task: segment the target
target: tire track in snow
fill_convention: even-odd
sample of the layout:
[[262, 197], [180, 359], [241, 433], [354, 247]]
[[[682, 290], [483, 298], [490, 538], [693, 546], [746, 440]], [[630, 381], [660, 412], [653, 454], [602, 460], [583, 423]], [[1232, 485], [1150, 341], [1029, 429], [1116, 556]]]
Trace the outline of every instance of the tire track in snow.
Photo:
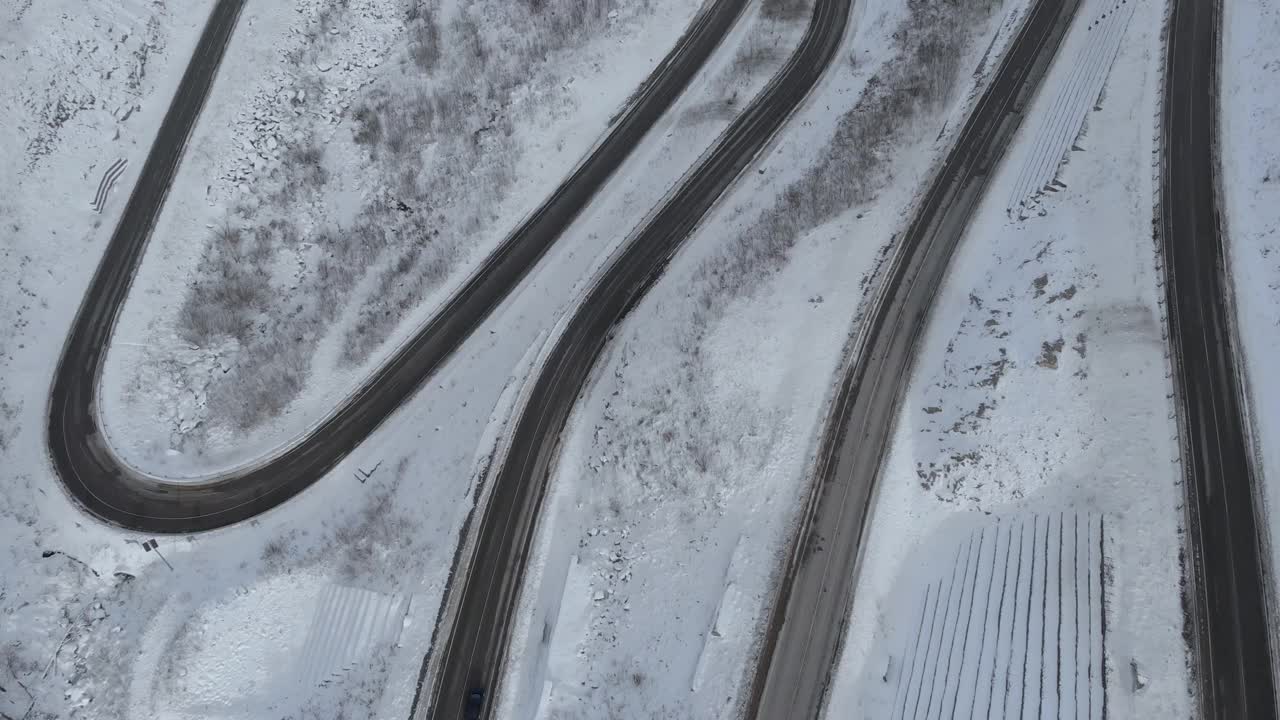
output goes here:
[[[951, 670], [955, 660], [955, 645], [957, 636], [961, 636], [960, 657], [960, 664], [956, 664], [956, 694], [952, 695], [951, 713], [945, 717], [954, 717], [955, 703], [958, 693], [968, 641], [968, 636], [971, 629], [973, 612], [975, 607], [975, 597], [978, 569], [981, 563], [982, 553], [985, 541], [985, 527], [978, 538], [977, 553], [977, 562], [973, 562], [973, 575], [969, 574], [970, 557], [966, 561], [965, 580], [968, 584], [969, 607], [967, 611], [963, 610], [964, 606], [965, 588], [963, 583], [958, 610], [965, 618], [963, 634], [960, 630], [960, 624], [958, 620], [952, 638], [951, 649], [948, 655], [947, 667], [944, 675], [942, 696], [939, 703], [939, 718], [942, 719], [942, 709], [947, 703], [947, 696], [951, 685]], [[972, 538], [969, 545], [972, 547]]]
[[[1103, 638], [1106, 630], [1100, 619], [1105, 607], [1101, 602], [1102, 582], [1101, 564], [1102, 560], [1101, 531], [1101, 516], [1090, 515], [1087, 536], [1085, 541], [1088, 548], [1089, 570], [1089, 588], [1088, 592], [1090, 652], [1088, 681], [1089, 691], [1089, 720], [1103, 720], [1103, 694], [1095, 700], [1095, 689], [1102, 686], [1104, 681], [1103, 668], [1104, 657], [1103, 650]], [[1094, 625], [1095, 619], [1099, 622], [1096, 631]], [[1098, 543], [1093, 542], [1094, 537], [1098, 538]]]
[[[974, 617], [977, 612], [979, 580], [983, 570], [986, 533], [984, 528], [979, 538], [978, 553], [970, 585], [970, 608], [967, 617], [960, 655], [961, 663], [957, 669], [955, 692], [953, 693], [949, 712], [945, 717], [954, 719], [964, 683], [965, 676], [971, 666], [976, 677], [982, 661], [982, 651], [976, 655], [976, 662], [967, 662], [970, 635], [975, 631]], [[990, 609], [990, 582], [983, 596], [983, 613], [978, 625], [984, 628], [983, 634], [984, 638], [986, 619]], [[993, 545], [998, 543], [999, 535], [999, 524], [993, 530]], [[991, 562], [994, 569], [994, 555]]]
[[[1028, 685], [1028, 678], [1032, 677], [1028, 670], [1032, 649], [1032, 642], [1036, 637], [1032, 624], [1037, 615], [1043, 619], [1043, 606], [1038, 614], [1033, 613], [1031, 609], [1036, 606], [1037, 597], [1035, 592], [1037, 573], [1037, 554], [1036, 549], [1039, 542], [1039, 524], [1037, 519], [1033, 526], [1033, 532], [1030, 545], [1031, 566], [1028, 578], [1028, 601], [1026, 615], [1024, 619], [1024, 639], [1025, 645], [1023, 649], [1022, 692], [1019, 707], [1018, 718], [1022, 720], [1026, 714], [1027, 698], [1029, 694]], [[1042, 575], [1044, 571], [1044, 562], [1038, 563]], [[1040, 694], [1038, 684], [1035, 689], [1036, 697]], [[1043, 603], [1043, 592], [1040, 596], [1041, 606]], [[1038, 682], [1040, 676], [1035, 676]]]
[[[1004, 666], [1003, 691], [1000, 713], [997, 717], [1006, 717], [1012, 690], [1012, 678], [1013, 660], [1017, 639], [1018, 623], [1020, 616], [1018, 610], [1020, 603], [1022, 584], [1022, 568], [1027, 540], [1024, 521], [1020, 527], [1018, 551], [1018, 561], [1014, 583], [1014, 601], [1010, 623], [1009, 643], [1007, 649]], [[1035, 519], [1033, 515], [1033, 524], [1032, 531], [1034, 537], [1035, 527]], [[1022, 647], [1025, 654], [1025, 641]], [[1024, 659], [1024, 674], [1025, 672], [1025, 657]]]
[[[919, 643], [923, 633], [925, 619], [928, 613], [928, 603], [934, 587], [931, 583], [926, 588], [924, 599], [921, 605], [921, 611], [914, 642], [909, 657], [906, 651], [906, 644], [903, 645], [903, 661], [900, 665], [891, 709], [899, 708], [899, 691], [906, 691], [901, 696], [903, 713], [905, 713], [906, 693], [909, 693], [909, 687], [914, 670], [915, 661], [918, 657]], [[908, 667], [912, 668], [906, 677], [906, 685], [903, 684], [904, 676], [900, 670]]]
[[[1100, 614], [1106, 612], [1105, 547], [1105, 522], [1103, 517], [1099, 517], [1099, 529], [1097, 541], [1100, 568], [1099, 577]], [[1106, 641], [1106, 623], [1101, 621], [1099, 629], [1101, 681], [1101, 712], [1102, 720], [1106, 720], [1108, 714], [1107, 695], [1105, 691], [1107, 684]]]
[[[936, 677], [939, 660], [938, 656], [945, 641], [946, 630], [951, 608], [951, 600], [954, 590], [956, 575], [959, 565], [960, 548], [958, 547], [954, 558], [947, 591], [941, 627], [936, 652], [931, 644], [927, 647], [927, 651], [921, 685], [912, 712], [912, 718], [918, 720], [920, 716], [920, 699], [924, 693], [923, 682], [924, 676], [930, 676], [929, 696], [925, 709], [926, 716], [929, 708], [932, 703], [934, 691], [936, 687]], [[933, 660], [933, 668], [931, 677], [928, 669], [930, 660]]]
[[[1001, 597], [997, 612], [995, 645], [992, 650], [991, 672], [989, 676], [985, 709], [985, 717], [990, 718], [995, 692], [995, 681], [999, 667], [1001, 631], [1005, 621], [1004, 609], [1006, 596], [1008, 591], [1008, 575], [1013, 543], [1013, 528], [1010, 524], [1005, 553], [1001, 591]], [[1016, 602], [1017, 584], [1017, 578], [1020, 573], [1021, 546], [1025, 529], [1025, 523], [1019, 523], [1018, 532], [1018, 542], [1019, 550], [1018, 565], [1015, 575], [1014, 599]], [[1006, 649], [1012, 648], [1013, 616], [1012, 612], [1009, 618], [1010, 628], [1010, 641]], [[971, 717], [975, 717], [976, 701], [970, 712]]]
[[1058, 717], [1061, 718], [1064, 702], [1062, 691], [1062, 659], [1064, 630], [1063, 625], [1064, 610], [1063, 603], [1065, 592], [1063, 585], [1063, 574], [1064, 566], [1063, 557], [1065, 524], [1063, 513], [1059, 513], [1058, 524], [1058, 537], [1056, 594], [1057, 600], [1056, 625], [1057, 626], [1055, 647], [1056, 653], [1054, 690]]
[[[995, 623], [998, 634], [999, 622], [999, 609], [989, 601], [980, 628], [977, 665], [973, 669], [973, 684], [968, 696], [969, 702], [969, 716], [973, 717], [976, 709], [984, 668], [988, 664], [987, 643], [988, 631], [992, 624], [992, 613], [995, 613]], [[999, 557], [1001, 545], [1001, 525], [997, 525], [991, 551], [991, 563], [988, 569], [985, 596], [989, 598], [993, 595], [995, 576], [1000, 567]], [[1006, 554], [1012, 526], [1004, 525], [1006, 540], [1005, 544]], [[955, 712], [953, 707], [953, 717]]]

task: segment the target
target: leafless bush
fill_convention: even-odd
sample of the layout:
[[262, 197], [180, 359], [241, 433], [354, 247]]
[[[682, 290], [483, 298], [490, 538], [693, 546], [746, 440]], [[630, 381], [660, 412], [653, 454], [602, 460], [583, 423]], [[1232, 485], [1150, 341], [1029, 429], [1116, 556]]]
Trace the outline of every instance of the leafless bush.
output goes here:
[[[7, 402], [4, 396], [4, 387], [0, 385], [0, 451], [7, 450], [20, 428], [10, 424], [16, 419], [22, 405], [21, 401]], [[0, 347], [1, 353], [4, 347]]]
[[[649, 377], [638, 387], [624, 387], [629, 377], [625, 371], [636, 351], [623, 347], [613, 373], [618, 383], [617, 402], [629, 404], [616, 418], [607, 414], [593, 453], [615, 459], [598, 475], [604, 484], [600, 513], [612, 512], [619, 501], [630, 517], [632, 504], [644, 500], [661, 504], [662, 512], [688, 524], [697, 523], [700, 511], [719, 502], [719, 494], [741, 486], [743, 473], [767, 465], [770, 429], [779, 427], [749, 391], [737, 396], [713, 385], [715, 376], [706, 366], [704, 338], [730, 301], [761, 285], [767, 275], [783, 265], [800, 234], [869, 199], [889, 176], [894, 147], [925, 112], [939, 107], [953, 90], [960, 58], [990, 6], [988, 1], [932, 4], [912, 0], [913, 14], [897, 37], [899, 54], [870, 83], [862, 98], [839, 122], [835, 133], [812, 170], [791, 185], [746, 230], [696, 269], [686, 324], [671, 322], [668, 336], [644, 339], [658, 348], [642, 350]], [[621, 475], [631, 479], [628, 483], [609, 482]]]
[[380, 105], [381, 125], [385, 127], [386, 146], [394, 155], [400, 155], [409, 150], [422, 147], [432, 132], [436, 109], [440, 104], [437, 97], [419, 89], [411, 93], [407, 93], [402, 103], [393, 103], [384, 98]]
[[272, 539], [263, 546], [260, 557], [262, 564], [269, 573], [278, 573], [290, 568], [295, 560], [297, 531], [291, 530]]
[[441, 45], [440, 32], [433, 13], [428, 13], [416, 19], [410, 27], [411, 39], [409, 48], [410, 56], [419, 70], [429, 73], [435, 69], [441, 58]]
[[[483, 231], [484, 226], [493, 220], [490, 208], [481, 204], [470, 204], [456, 209], [450, 232], [441, 232], [441, 221], [417, 212], [384, 223], [396, 222], [400, 242], [387, 248], [391, 253], [381, 266], [376, 287], [364, 299], [355, 321], [345, 337], [340, 362], [349, 367], [364, 362], [417, 306], [423, 297], [444, 283], [464, 257], [463, 244], [468, 238]], [[452, 135], [444, 143], [449, 152], [443, 172], [429, 178], [416, 178], [412, 184], [422, 202], [458, 190], [455, 175], [473, 171], [467, 176], [472, 188], [464, 188], [463, 192], [483, 193], [488, 188], [509, 186], [514, 180], [514, 149], [508, 136], [501, 132], [483, 134], [483, 147]], [[473, 157], [481, 153], [488, 161], [477, 166]], [[425, 182], [418, 189], [417, 179]]]
[[270, 362], [259, 363], [236, 374], [239, 387], [236, 393], [221, 393], [210, 398], [214, 410], [219, 416], [228, 418], [241, 430], [251, 429], [267, 419], [278, 415], [299, 393], [309, 372], [309, 356], [297, 352], [295, 339], [273, 335], [257, 346], [259, 357], [270, 358]]
[[[466, 256], [464, 245], [495, 223], [494, 204], [480, 199], [500, 197], [512, 184], [519, 153], [508, 108], [514, 91], [543, 80], [544, 59], [595, 36], [618, 0], [540, 0], [498, 5], [490, 1], [465, 6], [447, 23], [439, 22], [435, 2], [411, 2], [405, 7], [409, 38], [402, 63], [433, 75], [432, 82], [409, 88], [375, 87], [356, 103], [351, 116], [352, 141], [367, 149], [373, 172], [387, 181], [348, 225], [317, 227], [305, 239], [314, 247], [304, 253], [291, 219], [312, 216], [317, 191], [329, 182], [322, 143], [300, 142], [286, 152], [276, 187], [261, 207], [247, 204], [230, 236], [210, 242], [198, 268], [199, 282], [189, 290], [179, 316], [182, 336], [202, 346], [229, 337], [239, 342], [231, 372], [215, 377], [208, 388], [208, 406], [245, 430], [282, 411], [303, 388], [316, 347], [345, 308], [357, 303], [352, 325], [341, 340], [340, 361], [351, 365], [366, 360], [431, 291], [443, 284]], [[324, 10], [298, 63], [321, 56], [329, 28], [342, 28], [346, 4], [340, 1]], [[298, 250], [301, 268], [289, 290], [271, 286], [271, 271], [284, 252]], [[293, 235], [286, 238], [283, 228], [254, 229], [282, 222]], [[420, 153], [432, 147], [428, 168], [424, 168]], [[496, 20], [507, 27], [480, 29]], [[358, 287], [371, 290], [355, 297]]]
[[286, 153], [286, 158], [291, 176], [297, 179], [297, 183], [305, 187], [316, 189], [324, 186], [328, 180], [328, 172], [323, 163], [323, 148], [312, 142], [290, 148]]
[[434, 242], [422, 242], [411, 245], [381, 272], [377, 288], [362, 307], [357, 320], [345, 339], [341, 362], [349, 366], [363, 361], [389, 335], [391, 331], [416, 305], [421, 296], [444, 281], [458, 260], [459, 250], [456, 242], [443, 242], [436, 238]]
[[761, 9], [761, 16], [767, 19], [788, 21], [805, 19], [811, 14], [813, 6], [813, 0], [764, 0]]
[[771, 65], [780, 65], [785, 54], [782, 48], [754, 33], [749, 35], [739, 48], [732, 61], [730, 73], [731, 77], [740, 78], [749, 76], [756, 71]]
[[363, 105], [352, 114], [355, 126], [353, 130], [353, 139], [357, 144], [377, 146], [381, 141], [383, 136], [381, 119], [377, 111], [368, 105]]
[[230, 224], [225, 224], [216, 231], [199, 264], [197, 275], [200, 279], [189, 290], [179, 314], [179, 326], [185, 340], [204, 347], [223, 337], [232, 337], [243, 341], [249, 331], [253, 316], [265, 309], [269, 300], [268, 276], [266, 266], [272, 252], [269, 228], [264, 228], [267, 232], [256, 232], [247, 240], [245, 230]]
[[374, 720], [377, 716], [377, 702], [385, 690], [390, 666], [397, 650], [396, 643], [381, 640], [371, 648], [367, 660], [346, 670], [342, 681], [334, 684], [327, 690], [316, 689], [299, 710], [298, 720]]
[[975, 32], [997, 4], [991, 0], [939, 3], [911, 0], [911, 14], [893, 35], [900, 54], [869, 81], [865, 92], [856, 105], [839, 120], [836, 132], [817, 164], [807, 174], [787, 187], [773, 207], [767, 210], [720, 255], [704, 263], [698, 274], [706, 281], [698, 306], [700, 313], [709, 313], [726, 298], [750, 291], [764, 275], [782, 266], [799, 236], [852, 207], [870, 200], [875, 188], [880, 187], [890, 174], [893, 145], [917, 118], [942, 106], [949, 99], [959, 75], [959, 61]]
[[484, 66], [488, 59], [489, 53], [479, 28], [478, 23], [466, 10], [455, 15], [450, 24], [450, 31], [453, 42], [451, 49], [462, 57], [478, 71], [483, 72]]

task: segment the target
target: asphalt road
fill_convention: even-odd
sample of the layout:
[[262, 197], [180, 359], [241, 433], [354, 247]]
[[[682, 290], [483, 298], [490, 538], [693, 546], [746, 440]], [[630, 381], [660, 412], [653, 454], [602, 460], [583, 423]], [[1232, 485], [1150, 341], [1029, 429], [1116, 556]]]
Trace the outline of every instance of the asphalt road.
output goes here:
[[1170, 25], [1163, 105], [1163, 156], [1159, 234], [1164, 252], [1170, 339], [1181, 406], [1180, 416], [1193, 584], [1188, 590], [1202, 718], [1276, 718], [1264, 567], [1257, 517], [1255, 476], [1247, 443], [1240, 381], [1234, 355], [1235, 340], [1220, 221], [1217, 146], [1218, 64], [1222, 13], [1221, 0], [1176, 0]]
[[336, 410], [296, 444], [253, 465], [197, 483], [177, 483], [144, 476], [117, 458], [100, 428], [96, 394], [111, 335], [192, 128], [206, 97], [244, 0], [221, 0], [211, 15], [114, 234], [97, 269], [66, 341], [51, 391], [48, 437], [50, 453], [65, 488], [87, 511], [112, 524], [152, 533], [180, 533], [212, 529], [244, 520], [284, 502], [320, 478], [388, 418], [431, 375], [507, 295], [593, 197], [685, 87], [736, 21], [747, 0], [716, 0], [702, 10], [684, 36], [658, 66], [608, 134], [551, 196], [496, 250], [432, 320]]
[[910, 375], [913, 354], [933, 300], [952, 255], [996, 165], [1023, 118], [1023, 110], [1037, 89], [1077, 9], [1078, 0], [1038, 0], [958, 137], [955, 146], [934, 179], [902, 241], [848, 371], [842, 380], [820, 452], [813, 487], [779, 590], [778, 599], [768, 625], [748, 707], [748, 716], [769, 720], [818, 718], [840, 649], [853, 596], [861, 536], [872, 504], [876, 479], [890, 439], [899, 402]]
[[580, 305], [545, 362], [517, 421], [508, 454], [492, 480], [491, 498], [483, 512], [471, 561], [457, 590], [460, 594], [440, 656], [429, 661], [435, 672], [428, 705], [416, 704], [414, 715], [445, 719], [461, 718], [466, 695], [473, 686], [487, 688], [491, 699], [502, 672], [514, 613], [542, 499], [568, 417], [612, 331], [662, 273], [666, 264], [716, 201], [764, 147], [808, 93], [837, 52], [849, 15], [851, 0], [818, 0], [804, 37], [782, 70], [718, 139], [712, 150], [643, 228], [637, 231]]

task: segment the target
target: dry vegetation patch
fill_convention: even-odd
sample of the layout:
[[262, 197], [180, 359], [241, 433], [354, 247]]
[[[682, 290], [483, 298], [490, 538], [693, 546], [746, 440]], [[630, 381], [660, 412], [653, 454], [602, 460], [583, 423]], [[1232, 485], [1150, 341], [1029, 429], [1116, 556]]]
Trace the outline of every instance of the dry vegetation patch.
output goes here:
[[[355, 367], [365, 363], [427, 295], [442, 286], [467, 258], [479, 235], [495, 231], [497, 205], [513, 184], [521, 152], [512, 114], [536, 111], [527, 104], [560, 92], [556, 61], [601, 33], [619, 0], [491, 0], [460, 4], [455, 13], [443, 13], [438, 0], [408, 3], [404, 11], [405, 44], [399, 62], [384, 65], [386, 78], [369, 86], [349, 108], [338, 130], [363, 157], [358, 167], [343, 167], [325, 150], [332, 143], [310, 131], [283, 152], [283, 160], [209, 238], [177, 318], [178, 336], [201, 347], [220, 346], [234, 338], [233, 371], [213, 378], [208, 388], [209, 411], [244, 431], [280, 414], [301, 393], [322, 339], [336, 333], [339, 366]], [[338, 0], [318, 17], [311, 31], [316, 43], [290, 51], [300, 67], [313, 67], [324, 58], [320, 46], [329, 31], [349, 21], [349, 2]], [[372, 179], [353, 217], [339, 220], [331, 209], [333, 193], [361, 185], [352, 173]], [[297, 83], [312, 98], [324, 91], [320, 72]], [[278, 269], [291, 264], [298, 270], [282, 275]], [[650, 11], [650, 0], [641, 1], [640, 12]]]

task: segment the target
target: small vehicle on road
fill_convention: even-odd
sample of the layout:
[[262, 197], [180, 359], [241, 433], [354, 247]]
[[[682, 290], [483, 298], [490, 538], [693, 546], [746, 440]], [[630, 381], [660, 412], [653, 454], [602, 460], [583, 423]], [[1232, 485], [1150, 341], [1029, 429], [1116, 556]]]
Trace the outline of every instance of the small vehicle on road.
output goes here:
[[464, 720], [480, 720], [482, 714], [485, 696], [485, 692], [483, 688], [472, 688], [468, 693], [465, 705], [464, 716]]

